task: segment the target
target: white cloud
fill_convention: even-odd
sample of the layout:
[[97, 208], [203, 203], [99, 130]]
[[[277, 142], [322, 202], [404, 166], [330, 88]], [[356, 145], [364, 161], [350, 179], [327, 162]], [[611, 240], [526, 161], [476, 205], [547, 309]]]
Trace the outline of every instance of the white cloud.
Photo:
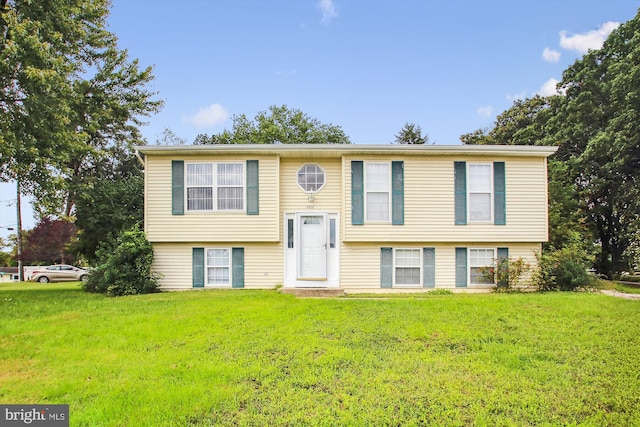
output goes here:
[[568, 35], [568, 31], [560, 31], [560, 46], [565, 49], [570, 50], [574, 50], [582, 54], [586, 53], [591, 49], [593, 50], [601, 48], [604, 42], [611, 32], [618, 27], [621, 23], [609, 21], [603, 24], [596, 30], [592, 30], [585, 33]]
[[219, 124], [225, 121], [229, 118], [229, 113], [219, 104], [212, 104], [205, 108], [201, 108], [196, 114], [191, 116], [183, 115], [183, 122], [189, 123], [199, 128], [211, 126]]
[[334, 18], [338, 16], [333, 0], [320, 0], [317, 5], [321, 12], [322, 16], [321, 23], [327, 24]]
[[559, 61], [561, 54], [561, 52], [545, 47], [542, 54], [542, 59], [543, 57], [544, 61], [554, 63]]
[[481, 106], [483, 107], [479, 107], [476, 111], [478, 115], [484, 118], [489, 118], [492, 116], [493, 112], [493, 107], [491, 106]]
[[511, 95], [513, 94], [508, 94], [506, 95], [506, 99], [510, 102], [515, 102], [513, 101], [525, 99], [527, 95], [526, 91], [523, 91], [518, 93]]
[[551, 78], [545, 82], [539, 90], [538, 93], [539, 95], [544, 96], [556, 95], [559, 94], [558, 89], [557, 91], [556, 86], [559, 82], [556, 78]]

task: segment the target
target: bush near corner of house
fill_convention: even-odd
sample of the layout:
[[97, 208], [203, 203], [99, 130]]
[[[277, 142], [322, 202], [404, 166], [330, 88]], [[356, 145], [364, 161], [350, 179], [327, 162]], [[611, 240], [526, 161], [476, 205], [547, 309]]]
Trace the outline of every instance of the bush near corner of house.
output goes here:
[[98, 262], [96, 268], [92, 270], [87, 281], [83, 283], [83, 289], [88, 292], [104, 293], [110, 296], [118, 296], [159, 292], [157, 280], [159, 276], [150, 269], [153, 257], [153, 248], [143, 232], [137, 225], [132, 228], [123, 231], [115, 238], [102, 243], [96, 253]]
[[516, 291], [523, 276], [531, 270], [531, 265], [525, 261], [522, 257], [515, 258], [509, 257], [501, 257], [496, 260], [496, 266], [483, 267], [479, 269], [485, 280], [490, 283], [495, 283], [494, 292], [509, 292]]
[[582, 289], [586, 289], [594, 286], [596, 282], [596, 278], [587, 271], [590, 264], [590, 259], [587, 253], [580, 249], [575, 247], [566, 247], [564, 248], [537, 255], [538, 265], [533, 275], [533, 284], [537, 286], [543, 291], [574, 291]]

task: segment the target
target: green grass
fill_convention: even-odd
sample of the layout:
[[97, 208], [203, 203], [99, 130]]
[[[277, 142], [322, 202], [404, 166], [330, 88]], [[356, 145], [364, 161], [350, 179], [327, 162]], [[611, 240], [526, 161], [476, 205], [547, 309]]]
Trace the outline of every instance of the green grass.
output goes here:
[[72, 426], [345, 425], [499, 425], [512, 426], [537, 425], [640, 425], [640, 302], [587, 293], [433, 295], [423, 298], [362, 299], [300, 299], [270, 291], [214, 291], [167, 293], [119, 298], [107, 298], [80, 292], [78, 284], [0, 284], [0, 403], [69, 403]]
[[598, 280], [598, 287], [604, 289], [613, 290], [624, 293], [633, 294], [640, 294], [640, 283], [636, 284], [627, 282], [628, 283], [623, 283], [616, 281], [602, 280]]
[[620, 292], [627, 293], [636, 294], [640, 294], [640, 284], [636, 285], [634, 285], [623, 283], [614, 282], [614, 289]]

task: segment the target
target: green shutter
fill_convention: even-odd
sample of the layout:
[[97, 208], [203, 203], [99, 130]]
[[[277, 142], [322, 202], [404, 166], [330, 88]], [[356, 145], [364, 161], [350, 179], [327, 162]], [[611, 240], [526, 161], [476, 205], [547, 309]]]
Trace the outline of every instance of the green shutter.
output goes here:
[[360, 225], [364, 224], [364, 180], [363, 161], [351, 161], [352, 177], [352, 225]]
[[232, 248], [232, 288], [244, 288], [244, 248]]
[[455, 225], [466, 225], [467, 210], [466, 203], [467, 198], [466, 193], [466, 162], [461, 161], [454, 162], [455, 209]]
[[[508, 270], [509, 248], [498, 248], [497, 251], [498, 267], [500, 267], [504, 270], [498, 275], [504, 279], [496, 283], [500, 286], [508, 286]], [[508, 261], [501, 265], [499, 261], [505, 259]]]
[[380, 260], [381, 269], [380, 274], [381, 282], [380, 284], [381, 288], [391, 288], [393, 281], [393, 252], [392, 248], [381, 248], [381, 262]]
[[494, 162], [494, 225], [506, 225], [506, 197], [505, 186], [506, 188], [505, 179], [505, 162]]
[[184, 215], [184, 161], [178, 161], [174, 160], [172, 163], [172, 215]]
[[455, 282], [455, 287], [467, 287], [467, 248], [461, 247], [456, 247], [456, 259]]
[[247, 212], [248, 215], [259, 215], [259, 177], [258, 160], [246, 160], [246, 170], [247, 182], [246, 186]]
[[427, 288], [431, 288], [435, 287], [435, 248], [423, 248], [423, 287]]
[[393, 161], [392, 164], [392, 224], [397, 225], [404, 225], [404, 161]]
[[192, 287], [204, 287], [205, 278], [204, 269], [204, 248], [192, 248]]

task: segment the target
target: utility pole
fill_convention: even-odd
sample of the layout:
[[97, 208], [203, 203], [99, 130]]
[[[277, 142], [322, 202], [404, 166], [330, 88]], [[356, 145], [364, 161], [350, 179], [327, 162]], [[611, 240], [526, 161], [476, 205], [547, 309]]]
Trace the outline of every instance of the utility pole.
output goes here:
[[16, 238], [17, 242], [18, 273], [19, 282], [25, 281], [24, 280], [22, 261], [22, 238], [21, 233], [22, 233], [21, 210], [21, 196], [20, 179], [18, 178], [16, 179], [17, 191], [17, 204], [16, 202], [17, 210], [17, 234]]

